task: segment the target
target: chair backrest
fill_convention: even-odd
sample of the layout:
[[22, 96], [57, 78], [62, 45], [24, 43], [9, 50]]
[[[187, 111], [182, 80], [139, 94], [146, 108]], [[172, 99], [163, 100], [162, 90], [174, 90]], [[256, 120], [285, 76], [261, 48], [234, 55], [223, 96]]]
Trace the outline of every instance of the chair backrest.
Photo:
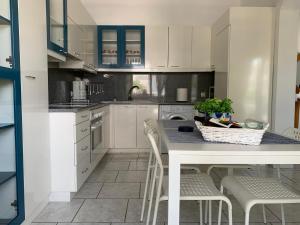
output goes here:
[[161, 157], [157, 144], [155, 136], [157, 135], [159, 135], [151, 130], [149, 130], [147, 134], [147, 136], [152, 148], [151, 149], [155, 157], [155, 159], [160, 170], [160, 175], [161, 179], [163, 177], [163, 173], [164, 169], [163, 170], [163, 165]]
[[300, 141], [300, 129], [293, 128], [289, 128], [283, 132], [283, 135], [292, 139], [294, 139]]
[[156, 134], [154, 135], [156, 143], [158, 146], [159, 140], [159, 134], [157, 128], [157, 124], [155, 120], [153, 119], [146, 119], [144, 122], [144, 133], [147, 137], [148, 132], [150, 131]]

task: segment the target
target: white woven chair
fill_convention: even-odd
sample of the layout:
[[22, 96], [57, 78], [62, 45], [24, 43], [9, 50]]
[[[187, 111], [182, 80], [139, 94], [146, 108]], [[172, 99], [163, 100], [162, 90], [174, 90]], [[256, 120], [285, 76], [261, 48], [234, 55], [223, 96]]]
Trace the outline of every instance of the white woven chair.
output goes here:
[[[282, 225], [285, 225], [285, 220], [284, 213], [283, 204], [289, 204], [300, 203], [300, 195], [287, 187], [281, 183], [279, 179], [271, 178], [258, 177], [242, 176], [228, 176], [222, 179], [221, 186], [221, 193], [225, 189], [230, 191], [240, 204], [245, 212], [245, 225], [249, 225], [250, 210], [254, 205], [259, 204], [281, 204]], [[219, 203], [219, 208], [218, 225], [222, 224], [221, 223], [221, 216], [220, 212], [222, 209], [222, 202]]]
[[[149, 154], [149, 157], [147, 171], [145, 186], [144, 191], [143, 201], [141, 210], [141, 214], [140, 221], [142, 222], [144, 219], [145, 208], [147, 197], [150, 198], [150, 192], [147, 192], [151, 189], [150, 184], [152, 183], [151, 181], [154, 176], [153, 174], [155, 165], [153, 155], [153, 151], [151, 150]], [[159, 141], [159, 135], [157, 129], [157, 122], [152, 119], [148, 119], [144, 121], [144, 132], [146, 136], [149, 132], [156, 133], [155, 137], [157, 145], [158, 145]], [[200, 169], [198, 167], [186, 166], [182, 166], [181, 169], [184, 170], [189, 170], [197, 172], [195, 173], [200, 173]], [[163, 157], [161, 156], [163, 164], [164, 169], [168, 169], [168, 160], [167, 155], [163, 155]]]
[[[180, 186], [180, 200], [194, 200], [200, 202], [200, 224], [203, 225], [202, 214], [202, 201], [209, 200], [223, 201], [227, 203], [228, 209], [229, 225], [232, 225], [232, 206], [230, 200], [219, 191], [215, 186], [210, 176], [206, 174], [201, 173], [199, 174], [195, 174], [181, 175]], [[164, 168], [157, 145], [155, 135], [157, 135], [149, 130], [147, 136], [151, 144], [154, 156], [155, 165], [154, 168], [154, 175], [155, 179], [152, 179], [151, 189], [150, 196], [150, 201], [148, 209], [148, 213], [146, 225], [149, 225], [152, 206], [153, 196], [155, 187], [157, 187], [156, 198], [155, 203], [153, 220], [152, 224], [156, 225], [159, 202], [168, 200], [168, 177], [164, 175]]]

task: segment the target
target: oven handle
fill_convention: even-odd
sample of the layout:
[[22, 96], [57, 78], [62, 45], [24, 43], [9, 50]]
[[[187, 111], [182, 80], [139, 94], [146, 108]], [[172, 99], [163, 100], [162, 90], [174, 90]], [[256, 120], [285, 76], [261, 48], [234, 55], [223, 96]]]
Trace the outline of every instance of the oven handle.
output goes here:
[[94, 123], [92, 123], [91, 127], [91, 131], [93, 131], [100, 127], [101, 125], [102, 127], [103, 122], [104, 121], [100, 120]]

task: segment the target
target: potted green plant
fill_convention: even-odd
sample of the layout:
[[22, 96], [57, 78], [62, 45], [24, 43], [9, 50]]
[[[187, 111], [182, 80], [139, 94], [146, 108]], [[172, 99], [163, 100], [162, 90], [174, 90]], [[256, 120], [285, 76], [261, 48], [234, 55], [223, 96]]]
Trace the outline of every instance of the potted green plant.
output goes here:
[[226, 118], [230, 118], [234, 111], [233, 112], [232, 103], [233, 103], [231, 99], [227, 98], [223, 99], [223, 100], [216, 98], [212, 99], [208, 99], [202, 102], [200, 102], [196, 103], [194, 107], [199, 113], [203, 113], [209, 118], [222, 118], [220, 117]]

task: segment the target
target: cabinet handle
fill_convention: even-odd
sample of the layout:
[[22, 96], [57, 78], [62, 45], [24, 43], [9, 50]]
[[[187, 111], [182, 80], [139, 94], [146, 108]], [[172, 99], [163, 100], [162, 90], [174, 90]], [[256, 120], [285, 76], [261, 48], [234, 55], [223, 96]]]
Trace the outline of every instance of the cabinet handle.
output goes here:
[[88, 168], [87, 168], [81, 172], [83, 174], [87, 172], [88, 170]]
[[156, 67], [161, 68], [165, 67], [166, 66], [160, 65]]
[[85, 151], [88, 150], [88, 146], [83, 147], [85, 148], [81, 148], [81, 151]]
[[36, 79], [36, 77], [31, 75], [27, 75], [24, 77], [31, 79]]
[[81, 131], [82, 133], [87, 131], [88, 129], [86, 127], [85, 129], [81, 129]]
[[172, 65], [171, 67], [175, 68], [179, 68], [181, 66]]

